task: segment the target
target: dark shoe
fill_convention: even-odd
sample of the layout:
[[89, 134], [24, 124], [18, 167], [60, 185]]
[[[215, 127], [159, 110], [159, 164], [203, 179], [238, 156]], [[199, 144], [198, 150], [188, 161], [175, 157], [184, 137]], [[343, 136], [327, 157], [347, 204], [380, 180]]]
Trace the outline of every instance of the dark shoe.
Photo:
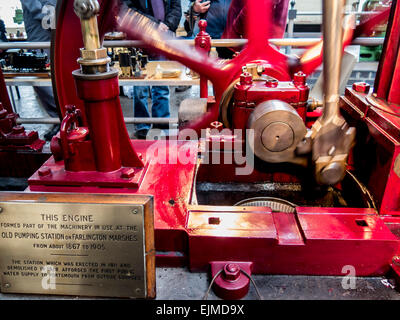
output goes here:
[[160, 123], [156, 124], [153, 124], [152, 128], [155, 129], [169, 129], [170, 127], [170, 125], [166, 123]]
[[52, 137], [56, 135], [59, 131], [60, 129], [60, 125], [56, 124], [52, 126], [44, 135], [45, 136], [43, 136], [46, 141], [51, 141]]
[[178, 86], [175, 88], [175, 92], [183, 92], [191, 88], [191, 86]]
[[135, 134], [138, 139], [146, 139], [147, 135], [149, 130], [147, 129], [140, 129], [136, 131]]

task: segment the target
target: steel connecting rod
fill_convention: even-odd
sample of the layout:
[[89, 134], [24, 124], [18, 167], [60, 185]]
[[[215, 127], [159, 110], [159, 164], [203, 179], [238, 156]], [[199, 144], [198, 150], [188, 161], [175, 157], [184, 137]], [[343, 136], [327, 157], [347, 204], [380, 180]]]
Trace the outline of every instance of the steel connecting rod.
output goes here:
[[323, 56], [324, 97], [323, 102], [323, 114], [315, 123], [306, 137], [310, 137], [312, 141], [312, 158], [315, 168], [315, 176], [318, 183], [329, 185], [334, 185], [343, 179], [345, 173], [348, 155], [350, 149], [354, 143], [355, 135], [355, 128], [350, 128], [340, 113], [339, 104], [339, 85], [341, 62], [343, 47], [342, 48], [343, 29], [342, 25], [344, 16], [343, 12], [345, 0], [323, 0], [323, 37], [324, 41]]

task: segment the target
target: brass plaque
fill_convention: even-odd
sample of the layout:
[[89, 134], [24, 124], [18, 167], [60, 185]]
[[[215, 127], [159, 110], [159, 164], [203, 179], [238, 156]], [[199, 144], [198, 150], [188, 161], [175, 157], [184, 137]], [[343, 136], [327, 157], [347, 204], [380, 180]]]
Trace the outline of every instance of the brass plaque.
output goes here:
[[0, 266], [1, 293], [24, 293], [115, 297], [150, 298], [155, 297], [155, 275], [154, 234], [152, 200], [151, 196], [119, 195], [88, 195], [84, 195], [11, 193], [9, 198], [5, 193], [0, 196]]

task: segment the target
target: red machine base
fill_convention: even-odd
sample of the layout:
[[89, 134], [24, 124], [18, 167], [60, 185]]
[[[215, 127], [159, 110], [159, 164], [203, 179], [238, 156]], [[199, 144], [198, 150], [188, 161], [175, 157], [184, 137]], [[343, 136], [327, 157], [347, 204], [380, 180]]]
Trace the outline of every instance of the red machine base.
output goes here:
[[[362, 208], [297, 207], [295, 213], [272, 212], [270, 208], [265, 207], [205, 206], [196, 204], [194, 198], [198, 148], [197, 141], [164, 141], [155, 149], [155, 141], [133, 141], [134, 148], [144, 156], [147, 168], [138, 183], [139, 187], [123, 188], [94, 187], [89, 184], [83, 187], [71, 186], [61, 186], [46, 176], [40, 176], [37, 172], [29, 181], [30, 191], [47, 192], [114, 193], [154, 194], [155, 229], [158, 266], [179, 266], [188, 264], [192, 271], [207, 271], [212, 261], [239, 261], [252, 263], [252, 273], [261, 274], [343, 275], [343, 268], [349, 265], [354, 267], [357, 276], [380, 276], [389, 272], [393, 257], [397, 254], [399, 247], [399, 238], [394, 234], [400, 234], [400, 219], [394, 218], [390, 221], [390, 229], [374, 209]], [[162, 155], [167, 157], [178, 154], [176, 164], [161, 164], [158, 157]], [[51, 158], [46, 165], [63, 167], [61, 163], [56, 165]], [[186, 159], [184, 164], [180, 159]]]

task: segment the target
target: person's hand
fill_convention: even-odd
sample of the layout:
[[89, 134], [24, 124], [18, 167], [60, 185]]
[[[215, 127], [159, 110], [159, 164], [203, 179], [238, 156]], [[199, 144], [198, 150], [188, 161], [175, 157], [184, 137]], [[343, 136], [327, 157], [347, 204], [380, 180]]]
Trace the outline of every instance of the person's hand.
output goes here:
[[165, 24], [161, 22], [158, 27], [158, 29], [165, 32], [169, 30], [168, 26]]
[[195, 0], [195, 2], [193, 6], [193, 10], [197, 13], [203, 13], [207, 12], [210, 6], [210, 1], [200, 2], [203, 0]]

